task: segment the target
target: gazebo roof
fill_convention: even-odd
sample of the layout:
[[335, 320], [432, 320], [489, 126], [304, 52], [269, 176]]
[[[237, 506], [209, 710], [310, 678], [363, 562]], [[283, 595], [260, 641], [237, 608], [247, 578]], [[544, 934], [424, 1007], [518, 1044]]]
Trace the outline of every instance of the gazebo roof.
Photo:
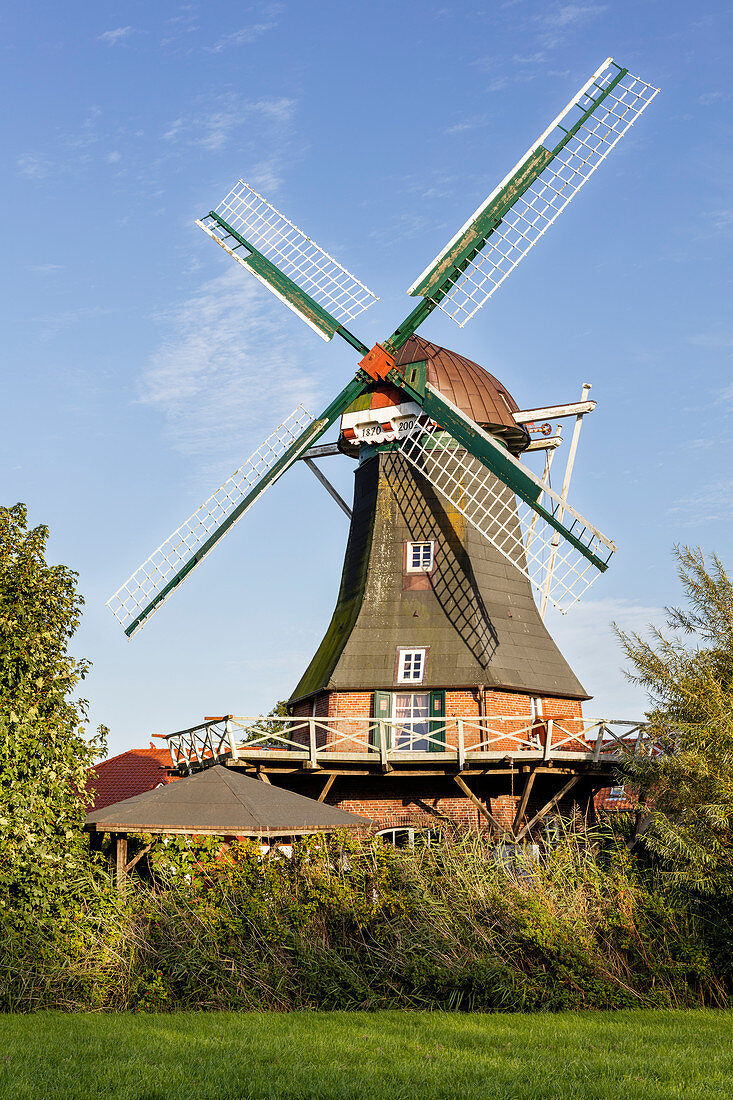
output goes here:
[[173, 783], [159, 787], [86, 814], [86, 827], [97, 831], [118, 832], [178, 833], [193, 835], [228, 835], [251, 836], [296, 835], [326, 832], [341, 828], [361, 828], [371, 824], [371, 820], [246, 776], [220, 764]]

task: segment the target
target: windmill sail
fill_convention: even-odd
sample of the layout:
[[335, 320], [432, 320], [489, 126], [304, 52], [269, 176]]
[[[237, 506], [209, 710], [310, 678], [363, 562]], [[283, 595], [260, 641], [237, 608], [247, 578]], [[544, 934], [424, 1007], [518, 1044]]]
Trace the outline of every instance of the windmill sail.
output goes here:
[[301, 405], [269, 436], [252, 456], [168, 538], [158, 548], [107, 601], [107, 605], [131, 638], [255, 502], [330, 426], [341, 413], [365, 388], [363, 380], [353, 379], [337, 396], [316, 420]]
[[377, 296], [246, 183], [240, 179], [219, 206], [196, 224], [271, 291], [324, 339], [329, 340], [362, 312], [378, 300]]
[[510, 172], [410, 288], [410, 295], [420, 295], [444, 311], [461, 327], [478, 311], [553, 223], [659, 91], [608, 59], [604, 62]]
[[[107, 603], [129, 637], [135, 633], [212, 548], [209, 544], [215, 535], [219, 537], [232, 527], [257, 498], [252, 492], [275, 468], [279, 460], [315, 420], [302, 406], [298, 406], [245, 463], [142, 563]], [[273, 482], [272, 476], [263, 486], [258, 496]]]
[[[444, 430], [429, 432], [419, 428], [401, 440], [398, 450], [483, 536], [549, 600], [564, 612], [583, 595], [599, 573], [605, 571], [616, 547], [553, 490], [537, 478], [428, 383], [424, 409]], [[548, 506], [538, 503], [541, 493], [547, 495]]]

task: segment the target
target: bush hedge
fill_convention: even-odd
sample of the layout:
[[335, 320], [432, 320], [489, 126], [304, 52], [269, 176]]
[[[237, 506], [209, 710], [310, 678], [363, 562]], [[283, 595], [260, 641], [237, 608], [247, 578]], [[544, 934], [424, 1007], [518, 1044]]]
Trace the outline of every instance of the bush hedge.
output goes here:
[[222, 855], [217, 842], [157, 841], [150, 852], [148, 880], [132, 879], [124, 896], [118, 895], [101, 863], [91, 867], [68, 910], [53, 926], [15, 925], [0, 942], [0, 1007], [19, 1011], [41, 1008], [131, 1010], [219, 1009], [447, 1009], [520, 1011], [728, 1005], [733, 978], [733, 922], [727, 908], [669, 891], [658, 873], [640, 866], [621, 843], [570, 833], [540, 860], [500, 861], [495, 849], [473, 837], [403, 851], [344, 833], [297, 842], [290, 858], [273, 850], [265, 859], [254, 842], [239, 842]]

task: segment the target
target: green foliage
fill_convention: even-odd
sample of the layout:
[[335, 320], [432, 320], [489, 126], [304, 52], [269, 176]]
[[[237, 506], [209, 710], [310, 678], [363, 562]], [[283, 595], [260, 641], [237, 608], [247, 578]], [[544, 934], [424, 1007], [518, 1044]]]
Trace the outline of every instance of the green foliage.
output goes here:
[[0, 947], [0, 1004], [17, 1008], [64, 1007], [149, 1010], [212, 1009], [444, 1009], [514, 1011], [726, 1004], [733, 981], [731, 961], [718, 947], [733, 938], [730, 923], [713, 925], [700, 910], [666, 894], [652, 874], [641, 871], [623, 846], [598, 849], [597, 842], [568, 835], [531, 873], [515, 874], [495, 861], [493, 849], [475, 838], [412, 851], [344, 834], [298, 841], [290, 858], [274, 849], [263, 857], [258, 844], [247, 840], [223, 849], [220, 842], [155, 841], [150, 852], [153, 883], [132, 882], [124, 899], [102, 886], [78, 912], [68, 939], [42, 944]]
[[668, 632], [653, 627], [650, 640], [616, 630], [632, 669], [629, 678], [647, 690], [653, 706], [647, 717], [650, 736], [663, 746], [664, 752], [656, 757], [634, 756], [625, 768], [626, 777], [637, 791], [640, 804], [647, 807], [651, 820], [642, 842], [667, 870], [675, 883], [705, 895], [731, 898], [733, 894], [733, 585], [720, 559], [713, 555], [708, 564], [700, 548], [677, 547], [678, 572], [688, 607], [668, 609]]
[[85, 789], [86, 771], [102, 744], [86, 741], [81, 725], [85, 712], [85, 702], [69, 699], [89, 669], [88, 663], [70, 656], [67, 647], [78, 624], [83, 602], [76, 590], [76, 575], [65, 566], [49, 566], [44, 559], [48, 532], [44, 526], [28, 531], [25, 507], [0, 508], [0, 915], [5, 925], [43, 927], [48, 935], [49, 921], [66, 919], [81, 880], [88, 874], [87, 844], [82, 832], [85, 804], [79, 793]]

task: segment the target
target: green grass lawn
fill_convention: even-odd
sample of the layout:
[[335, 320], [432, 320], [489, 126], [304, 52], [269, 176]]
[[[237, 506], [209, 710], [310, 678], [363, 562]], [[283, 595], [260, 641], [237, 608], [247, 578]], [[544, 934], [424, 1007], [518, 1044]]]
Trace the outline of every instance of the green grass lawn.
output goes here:
[[123, 1098], [131, 1100], [225, 1100], [229, 1098], [378, 1098], [544, 1100], [616, 1098], [729, 1100], [733, 1093], [733, 1012], [697, 1010], [539, 1015], [495, 1015], [393, 1012], [361, 1013], [203, 1013], [115, 1015], [43, 1013], [0, 1017], [0, 1097], [25, 1098]]

